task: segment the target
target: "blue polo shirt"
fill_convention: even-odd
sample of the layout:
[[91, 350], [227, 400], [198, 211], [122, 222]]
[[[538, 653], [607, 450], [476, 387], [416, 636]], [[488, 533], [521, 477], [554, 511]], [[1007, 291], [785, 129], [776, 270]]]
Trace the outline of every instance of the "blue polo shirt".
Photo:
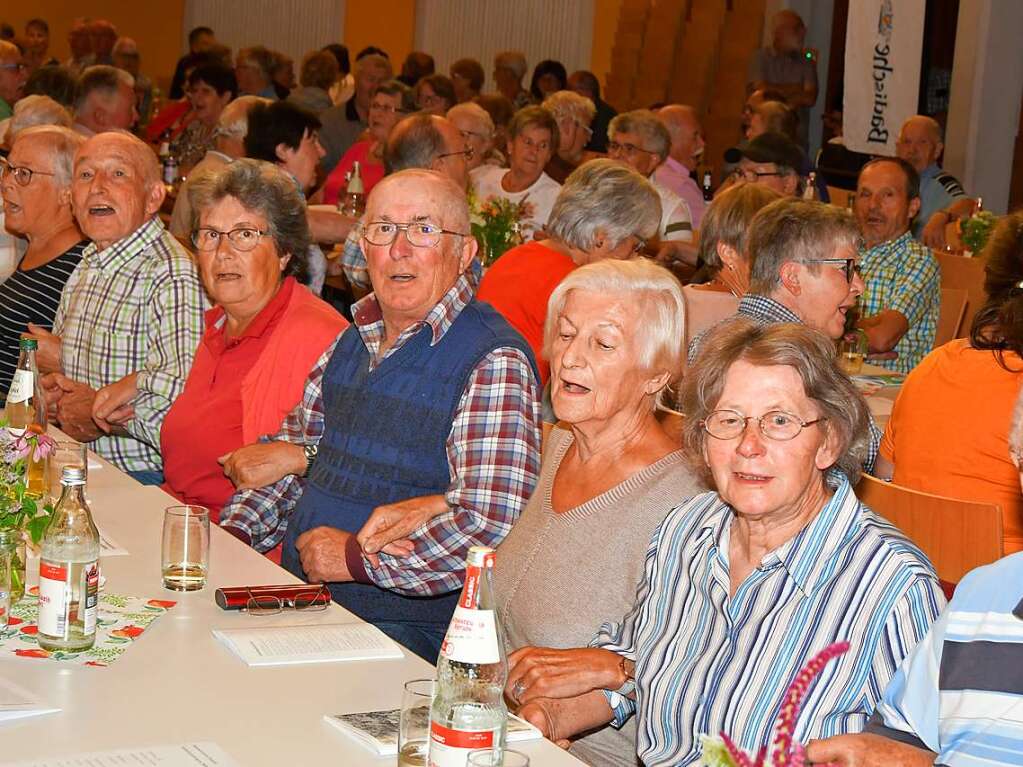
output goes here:
[[934, 213], [945, 208], [956, 199], [967, 196], [960, 183], [954, 176], [932, 163], [920, 175], [920, 191], [921, 207], [913, 225], [913, 232], [915, 237], [919, 237], [923, 228]]

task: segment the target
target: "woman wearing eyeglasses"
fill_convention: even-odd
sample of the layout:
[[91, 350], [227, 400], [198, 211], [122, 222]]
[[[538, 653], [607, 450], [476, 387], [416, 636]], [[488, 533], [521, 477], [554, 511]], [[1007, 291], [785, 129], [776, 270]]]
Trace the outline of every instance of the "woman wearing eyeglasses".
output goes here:
[[725, 732], [748, 754], [768, 745], [788, 686], [809, 659], [834, 642], [848, 641], [851, 648], [812, 683], [794, 726], [794, 742], [862, 730], [899, 665], [937, 617], [945, 601], [932, 567], [921, 552], [892, 526], [858, 502], [849, 480], [857, 478], [867, 443], [867, 405], [852, 383], [836, 366], [831, 340], [799, 324], [764, 325], [739, 317], [713, 329], [683, 383], [683, 443], [693, 460], [704, 468], [717, 489], [680, 503], [656, 530], [646, 556], [644, 575], [631, 610], [593, 626], [592, 647], [565, 651], [531, 647], [513, 652], [506, 694], [548, 737], [566, 742], [577, 733], [638, 717], [637, 756], [644, 765], [694, 765], [701, 755], [700, 736]]
[[559, 131], [554, 117], [542, 107], [531, 106], [518, 110], [509, 125], [508, 156], [510, 167], [506, 169], [488, 165], [481, 166], [471, 173], [471, 179], [480, 202], [494, 197], [525, 205], [525, 214], [521, 222], [522, 232], [527, 241], [544, 228], [561, 186], [543, 171], [559, 144]]
[[[263, 162], [241, 158], [215, 173], [194, 180], [189, 190], [195, 219], [192, 240], [204, 286], [215, 306], [206, 313], [206, 329], [184, 387], [163, 421], [161, 441], [166, 489], [183, 502], [209, 507], [213, 521], [235, 490], [222, 465], [235, 449], [258, 442], [261, 435], [277, 433], [286, 414], [300, 401], [310, 370], [348, 324], [337, 312], [302, 285], [310, 239], [303, 200], [292, 178], [284, 170]], [[126, 413], [109, 413], [115, 409], [128, 410], [131, 392], [99, 392], [94, 412], [115, 423]]]
[[417, 109], [411, 88], [396, 80], [390, 80], [377, 87], [370, 104], [368, 115], [368, 137], [353, 144], [330, 173], [320, 191], [313, 195], [310, 201], [334, 205], [346, 189], [346, 175], [353, 170], [355, 162], [360, 163], [360, 174], [366, 196], [384, 176], [383, 152], [390, 133], [402, 118]]
[[43, 126], [18, 131], [6, 161], [0, 160], [0, 187], [3, 197], [2, 225], [10, 232], [28, 239], [28, 247], [12, 274], [0, 283], [0, 392], [7, 392], [17, 363], [20, 334], [41, 329], [50, 330], [67, 280], [78, 264], [87, 243], [72, 216], [70, 190], [74, 154], [84, 141], [83, 137], [65, 127]]

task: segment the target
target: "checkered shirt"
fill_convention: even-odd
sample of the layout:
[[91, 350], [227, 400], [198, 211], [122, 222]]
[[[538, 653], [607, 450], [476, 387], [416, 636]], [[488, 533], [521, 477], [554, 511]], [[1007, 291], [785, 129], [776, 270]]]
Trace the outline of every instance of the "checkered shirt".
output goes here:
[[865, 288], [859, 299], [862, 317], [870, 317], [884, 310], [895, 310], [905, 316], [910, 327], [894, 349], [898, 356], [895, 360], [881, 361], [877, 364], [897, 372], [906, 373], [913, 369], [934, 346], [940, 303], [940, 267], [928, 248], [913, 238], [909, 230], [901, 236], [861, 252], [860, 262]]
[[102, 436], [92, 444], [93, 449], [124, 471], [159, 471], [163, 465], [159, 451], [162, 420], [183, 387], [203, 332], [203, 316], [208, 304], [196, 267], [187, 253], [155, 216], [136, 231], [99, 252], [95, 243], [86, 247], [82, 259], [65, 286], [54, 322], [54, 333], [61, 337], [62, 370], [68, 377], [98, 389], [137, 371], [138, 394], [134, 401], [135, 416], [126, 426], [129, 436]]
[[[380, 554], [380, 566], [375, 568], [365, 559], [366, 570], [375, 585], [410, 595], [440, 594], [460, 588], [467, 549], [473, 545], [496, 546], [507, 534], [531, 495], [539, 474], [540, 440], [540, 404], [537, 381], [526, 355], [514, 348], [498, 348], [488, 354], [470, 375], [445, 444], [451, 482], [445, 494], [449, 509], [412, 534], [415, 552], [405, 559]], [[305, 487], [305, 480], [293, 474], [269, 486], [237, 492], [222, 511], [221, 525], [233, 527], [246, 533], [258, 551], [268, 551], [283, 540], [288, 519]], [[369, 353], [371, 370], [399, 349], [426, 324], [432, 330], [432, 344], [437, 344], [474, 295], [473, 279], [464, 274], [422, 321], [405, 330], [382, 356], [379, 351], [386, 334], [375, 294], [368, 295], [353, 306], [354, 325], [345, 332], [359, 332]], [[330, 346], [311, 371], [302, 400], [285, 419], [279, 432], [268, 439], [317, 445], [324, 432], [322, 379], [335, 347]]]

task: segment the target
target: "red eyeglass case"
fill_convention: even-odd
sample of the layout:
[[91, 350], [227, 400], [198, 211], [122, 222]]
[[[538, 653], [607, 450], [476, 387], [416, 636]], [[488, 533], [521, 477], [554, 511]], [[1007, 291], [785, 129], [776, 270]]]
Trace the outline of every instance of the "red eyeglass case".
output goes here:
[[[215, 590], [215, 599], [218, 606], [225, 610], [242, 610], [252, 598], [277, 597], [286, 605], [291, 604], [299, 597], [304, 597], [311, 604], [328, 604], [331, 600], [330, 592], [326, 587], [319, 584], [290, 584], [286, 585], [274, 585], [223, 587]], [[312, 594], [316, 594], [315, 599], [309, 599]]]

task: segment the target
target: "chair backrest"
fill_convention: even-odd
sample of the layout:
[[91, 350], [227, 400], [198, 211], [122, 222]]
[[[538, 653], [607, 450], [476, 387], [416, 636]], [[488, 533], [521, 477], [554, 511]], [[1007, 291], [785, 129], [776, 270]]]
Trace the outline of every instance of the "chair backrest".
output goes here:
[[839, 187], [828, 185], [827, 190], [831, 204], [843, 208], [847, 208], [849, 199], [856, 193], [851, 190], [843, 189]]
[[968, 336], [973, 317], [985, 302], [987, 297], [984, 288], [984, 275], [985, 260], [980, 258], [970, 258], [936, 251], [932, 251], [939, 264], [941, 272], [941, 287], [967, 290], [968, 296], [964, 314], [956, 337]]
[[968, 293], [965, 289], [955, 288], [941, 288], [941, 300], [934, 347], [936, 348], [958, 337], [960, 327], [965, 313], [968, 300]]
[[939, 578], [950, 583], [958, 583], [966, 573], [977, 567], [994, 562], [1003, 556], [1002, 514], [999, 505], [954, 499], [921, 492], [863, 475], [856, 489], [857, 495], [862, 502], [896, 526], [926, 554], [934, 566]]

